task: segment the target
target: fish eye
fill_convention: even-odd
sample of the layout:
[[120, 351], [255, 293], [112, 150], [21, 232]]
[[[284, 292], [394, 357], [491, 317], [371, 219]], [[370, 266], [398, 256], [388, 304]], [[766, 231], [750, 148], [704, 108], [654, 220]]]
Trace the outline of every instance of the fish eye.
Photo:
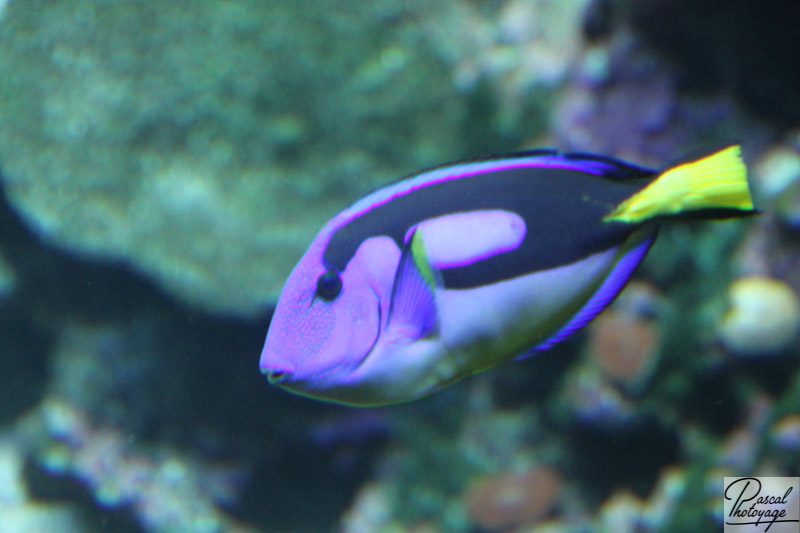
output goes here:
[[326, 272], [317, 279], [317, 295], [327, 301], [331, 301], [335, 299], [341, 291], [342, 285], [341, 279], [335, 270], [331, 269]]

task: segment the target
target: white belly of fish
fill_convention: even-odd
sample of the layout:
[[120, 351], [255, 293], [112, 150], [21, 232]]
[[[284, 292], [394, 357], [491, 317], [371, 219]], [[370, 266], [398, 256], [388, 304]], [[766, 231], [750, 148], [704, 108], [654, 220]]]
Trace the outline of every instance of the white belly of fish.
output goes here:
[[576, 263], [511, 279], [490, 285], [468, 290], [440, 290], [437, 294], [437, 304], [441, 320], [441, 341], [451, 360], [446, 366], [462, 373], [449, 379], [459, 378], [508, 361], [546, 340], [564, 326], [587, 301], [610, 271], [617, 260], [618, 249], [612, 249], [588, 257]]

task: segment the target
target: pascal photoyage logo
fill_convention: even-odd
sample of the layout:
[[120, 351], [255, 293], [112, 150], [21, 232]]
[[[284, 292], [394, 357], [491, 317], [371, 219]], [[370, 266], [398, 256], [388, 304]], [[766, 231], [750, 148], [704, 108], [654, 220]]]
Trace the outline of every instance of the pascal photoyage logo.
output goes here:
[[800, 533], [800, 477], [724, 477], [724, 533]]

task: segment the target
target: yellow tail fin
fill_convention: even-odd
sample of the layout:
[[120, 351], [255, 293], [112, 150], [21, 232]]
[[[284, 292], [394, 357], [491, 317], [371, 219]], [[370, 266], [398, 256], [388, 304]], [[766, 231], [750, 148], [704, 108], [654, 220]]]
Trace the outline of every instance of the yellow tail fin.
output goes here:
[[742, 160], [740, 146], [734, 145], [697, 161], [683, 164], [667, 170], [646, 187], [623, 202], [615, 210], [605, 217], [603, 221], [619, 221], [627, 223], [637, 223], [658, 216], [673, 215], [685, 212], [709, 209], [725, 209], [750, 211], [754, 209], [747, 182], [747, 170]]

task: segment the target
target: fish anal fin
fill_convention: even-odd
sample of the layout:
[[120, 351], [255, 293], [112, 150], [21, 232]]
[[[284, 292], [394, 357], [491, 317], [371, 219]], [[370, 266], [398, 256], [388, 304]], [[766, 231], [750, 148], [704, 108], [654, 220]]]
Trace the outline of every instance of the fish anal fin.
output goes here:
[[625, 252], [596, 291], [577, 313], [571, 318], [569, 322], [549, 338], [529, 351], [517, 357], [517, 361], [531, 356], [540, 351], [546, 350], [558, 343], [563, 341], [587, 325], [612, 303], [627, 284], [633, 274], [646, 255], [655, 239], [657, 233], [653, 231], [644, 238], [640, 240], [629, 250]]

